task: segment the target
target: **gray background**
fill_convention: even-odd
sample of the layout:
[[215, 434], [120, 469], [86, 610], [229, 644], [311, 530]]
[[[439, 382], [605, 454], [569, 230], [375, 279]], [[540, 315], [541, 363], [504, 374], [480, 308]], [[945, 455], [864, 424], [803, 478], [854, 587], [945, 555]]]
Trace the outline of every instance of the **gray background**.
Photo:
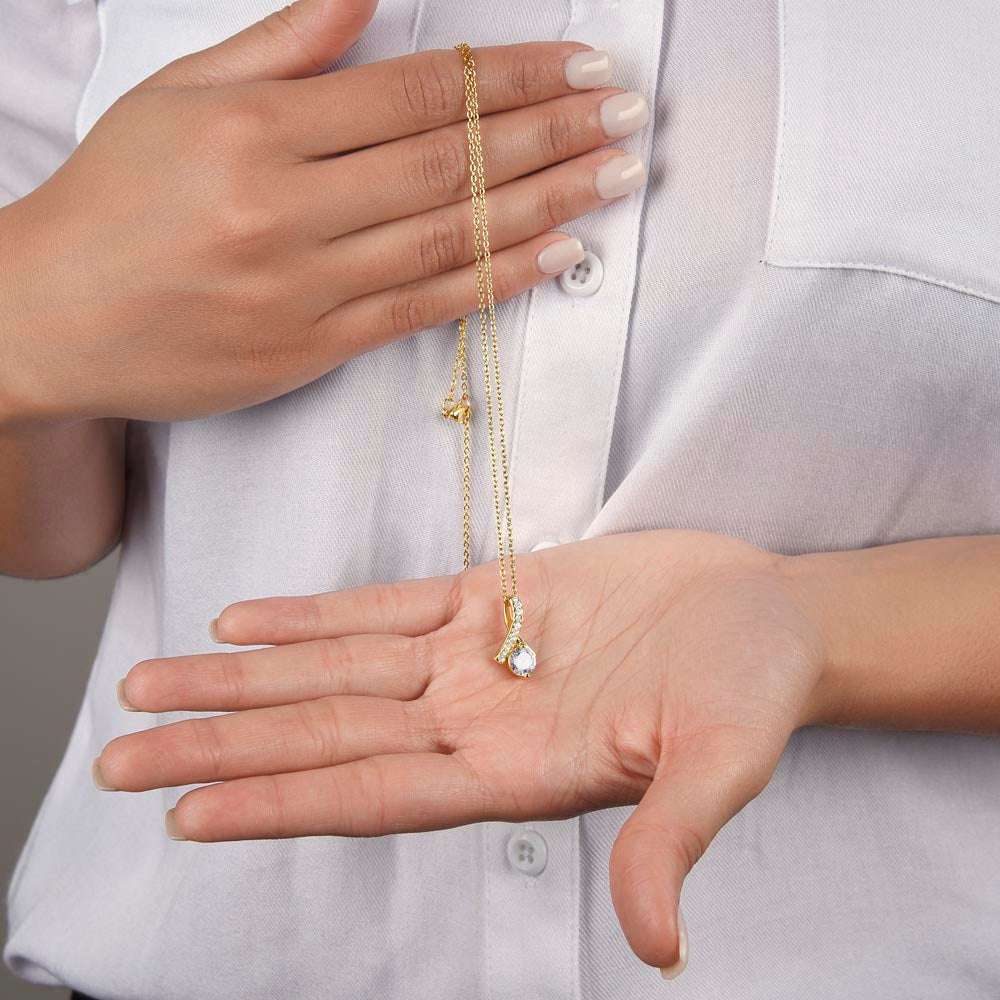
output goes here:
[[[85, 573], [53, 581], [28, 581], [0, 577], [0, 633], [2, 637], [3, 695], [0, 699], [0, 788], [4, 789], [0, 815], [0, 870], [5, 888], [40, 801], [60, 760], [81, 700], [109, 599], [118, 557], [113, 554]], [[0, 972], [0, 1000], [63, 1000], [66, 991], [33, 987], [18, 980], [4, 966]]]

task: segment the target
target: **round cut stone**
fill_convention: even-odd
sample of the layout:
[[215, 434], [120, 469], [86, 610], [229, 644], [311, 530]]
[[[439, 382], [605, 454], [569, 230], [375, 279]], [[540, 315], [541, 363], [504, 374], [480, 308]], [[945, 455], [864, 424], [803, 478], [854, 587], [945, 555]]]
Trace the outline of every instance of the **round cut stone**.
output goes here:
[[521, 644], [512, 652], [508, 658], [508, 665], [511, 671], [518, 676], [525, 677], [533, 673], [536, 667], [536, 656], [531, 647], [525, 644]]

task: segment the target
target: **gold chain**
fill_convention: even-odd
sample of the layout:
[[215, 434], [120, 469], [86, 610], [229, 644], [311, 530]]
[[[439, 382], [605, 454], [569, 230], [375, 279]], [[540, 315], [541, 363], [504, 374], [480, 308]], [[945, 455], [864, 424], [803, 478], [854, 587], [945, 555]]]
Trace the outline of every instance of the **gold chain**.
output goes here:
[[[519, 637], [523, 609], [518, 595], [508, 456], [486, 202], [486, 183], [480, 123], [476, 70], [472, 49], [464, 42], [456, 46], [463, 60], [475, 266], [487, 433], [497, 539], [498, 567], [507, 634], [495, 660], [508, 663], [513, 672], [525, 677], [534, 670], [535, 654]], [[442, 406], [442, 415], [461, 423], [463, 435], [463, 566], [468, 570], [471, 558], [471, 429], [472, 411], [469, 389], [467, 349], [467, 316], [459, 319], [458, 340], [449, 389]]]
[[442, 415], [460, 423], [462, 430], [463, 531], [463, 568], [469, 570], [471, 560], [471, 407], [467, 361], [467, 319], [463, 316], [459, 322], [459, 336], [449, 389], [441, 408]]
[[[473, 52], [466, 42], [455, 47], [463, 58], [475, 264], [487, 431], [497, 537], [498, 567], [502, 597], [506, 599], [515, 595], [517, 590], [509, 475], [509, 464], [505, 430], [504, 407], [492, 273], [488, 221], [486, 211], [486, 183], [480, 126], [476, 71]], [[464, 568], [469, 569], [471, 554], [471, 414], [467, 361], [467, 316], [459, 320], [459, 335], [450, 388], [442, 409], [446, 416], [459, 420], [463, 428], [463, 536]]]

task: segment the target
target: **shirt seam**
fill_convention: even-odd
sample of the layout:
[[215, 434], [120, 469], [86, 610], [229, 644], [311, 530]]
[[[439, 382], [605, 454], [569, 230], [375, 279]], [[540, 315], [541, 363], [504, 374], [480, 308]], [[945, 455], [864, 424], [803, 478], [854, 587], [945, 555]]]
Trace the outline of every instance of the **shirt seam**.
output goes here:
[[786, 65], [786, 29], [785, 0], [778, 0], [778, 120], [772, 176], [773, 189], [765, 243], [764, 258], [769, 258], [774, 239], [780, 208], [782, 186], [785, 167], [785, 139], [787, 106], [786, 83], [787, 74]]
[[[625, 332], [619, 339], [615, 355], [613, 383], [608, 410], [604, 421], [603, 444], [601, 449], [596, 488], [591, 505], [591, 518], [595, 517], [604, 505], [609, 463], [626, 353], [631, 331], [632, 308], [639, 277], [638, 273], [641, 244], [640, 235], [643, 224], [643, 214], [648, 185], [633, 195], [633, 203], [630, 224], [632, 283], [631, 295], [623, 296], [619, 306], [620, 324], [624, 324]], [[653, 136], [656, 125], [656, 97], [659, 78], [664, 16], [663, 5], [657, 5], [659, 15], [655, 17], [655, 29], [649, 32], [650, 40], [646, 64], [653, 68], [647, 75], [650, 96], [650, 121], [642, 142], [642, 159], [649, 164], [653, 145]]]
[[[579, 816], [568, 819], [570, 847], [570, 870], [569, 877], [571, 898], [570, 902], [571, 916], [569, 974], [573, 1000], [582, 1000], [583, 992], [580, 963], [580, 952], [582, 945], [580, 929], [581, 888], [578, 869], [579, 839], [582, 831]], [[580, 0], [570, 0], [570, 16], [563, 34], [564, 41], [571, 37], [571, 32], [581, 14]]]
[[84, 138], [83, 127], [84, 110], [90, 99], [99, 73], [103, 66], [107, 45], [107, 27], [105, 6], [103, 0], [95, 0], [95, 10], [98, 28], [98, 52], [91, 72], [81, 93], [74, 118], [74, 127], [75, 137], [78, 144]]
[[765, 258], [760, 263], [786, 269], [832, 269], [858, 270], [890, 274], [941, 287], [991, 302], [1000, 304], [1000, 293], [991, 293], [975, 287], [964, 285], [921, 272], [874, 262], [850, 261], [796, 260]]

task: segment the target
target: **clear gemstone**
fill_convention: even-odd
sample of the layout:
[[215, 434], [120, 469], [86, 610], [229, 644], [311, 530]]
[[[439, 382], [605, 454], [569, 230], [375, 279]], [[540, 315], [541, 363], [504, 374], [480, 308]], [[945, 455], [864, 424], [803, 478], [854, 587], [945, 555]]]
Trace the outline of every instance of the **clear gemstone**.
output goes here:
[[529, 645], [522, 644], [509, 655], [508, 662], [509, 667], [513, 673], [521, 677], [525, 677], [533, 673], [536, 667], [536, 655]]

